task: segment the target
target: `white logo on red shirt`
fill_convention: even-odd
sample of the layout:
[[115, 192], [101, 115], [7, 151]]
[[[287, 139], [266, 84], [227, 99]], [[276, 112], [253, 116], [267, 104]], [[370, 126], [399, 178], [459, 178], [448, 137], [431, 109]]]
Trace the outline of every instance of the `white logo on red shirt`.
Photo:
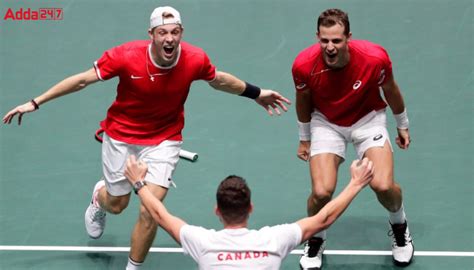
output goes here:
[[299, 90], [303, 89], [307, 86], [306, 85], [305, 83], [301, 83], [301, 84], [296, 85], [296, 88]]
[[246, 252], [230, 252], [218, 253], [217, 256], [217, 260], [220, 261], [242, 260], [253, 259], [258, 259], [266, 257], [270, 257], [267, 251], [260, 252], [258, 251], [254, 251], [250, 252], [248, 251]]
[[353, 88], [355, 90], [357, 90], [362, 84], [363, 83], [359, 80], [358, 80], [354, 83]]
[[378, 85], [379, 85], [384, 81], [385, 77], [385, 69], [382, 69], [379, 77]]
[[144, 77], [142, 77], [133, 75], [129, 76], [132, 78], [130, 79], [140, 79]]

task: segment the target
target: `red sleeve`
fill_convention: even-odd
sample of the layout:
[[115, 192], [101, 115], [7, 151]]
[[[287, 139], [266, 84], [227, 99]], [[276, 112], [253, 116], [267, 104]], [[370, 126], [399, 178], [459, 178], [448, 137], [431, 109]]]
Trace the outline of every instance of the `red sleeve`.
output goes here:
[[383, 85], [387, 80], [387, 79], [392, 77], [393, 75], [392, 67], [392, 63], [390, 58], [388, 54], [385, 49], [382, 48], [382, 54], [381, 52], [382, 60], [382, 64], [381, 71], [379, 77], [378, 83], [379, 85]]
[[108, 50], [104, 52], [104, 54], [98, 60], [94, 62], [94, 67], [96, 72], [99, 79], [103, 81], [107, 80], [118, 75], [122, 66], [123, 52], [122, 46], [118, 46]]
[[296, 91], [300, 91], [306, 88], [307, 86], [307, 81], [305, 77], [306, 76], [303, 76], [298, 68], [297, 67], [295, 62], [292, 68], [292, 74], [295, 87]]
[[204, 57], [201, 69], [197, 79], [202, 80], [211, 81], [215, 79], [216, 75], [216, 69], [215, 67], [211, 62], [208, 56], [204, 52]]

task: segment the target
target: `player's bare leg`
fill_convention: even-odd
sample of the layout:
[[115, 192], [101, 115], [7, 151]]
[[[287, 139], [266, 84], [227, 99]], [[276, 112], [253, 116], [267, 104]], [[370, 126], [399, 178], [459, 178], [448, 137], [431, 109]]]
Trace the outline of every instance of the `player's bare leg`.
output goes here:
[[375, 147], [367, 150], [365, 156], [373, 161], [375, 170], [374, 174], [374, 178], [370, 184], [371, 187], [375, 192], [380, 203], [389, 211], [390, 219], [392, 242], [393, 259], [396, 265], [405, 266], [410, 264], [414, 253], [414, 249], [411, 236], [408, 227], [402, 201], [402, 192], [400, 186], [393, 180], [393, 156], [388, 140], [383, 147]]
[[[338, 167], [342, 161], [342, 158], [334, 154], [328, 153], [314, 155], [310, 160], [310, 170], [312, 182], [312, 191], [307, 202], [308, 217], [314, 215], [320, 211], [331, 199], [336, 187]], [[305, 245], [304, 253], [300, 260], [300, 268], [304, 270], [309, 269], [320, 269], [322, 265], [322, 256], [325, 246], [326, 232], [323, 231], [310, 238]]]
[[98, 200], [101, 207], [109, 213], [116, 214], [120, 214], [128, 205], [130, 198], [130, 194], [128, 194], [121, 196], [113, 196], [108, 193], [105, 187], [101, 189], [100, 188], [98, 195]]
[[[129, 256], [131, 260], [137, 264], [141, 264], [145, 259], [154, 240], [157, 230], [157, 224], [148, 212], [143, 205], [140, 205], [140, 211], [139, 216], [132, 233], [131, 242], [131, 248]], [[157, 198], [163, 201], [167, 193], [167, 189], [157, 185], [151, 183], [147, 183], [148, 187]]]
[[314, 215], [330, 201], [336, 186], [337, 180], [337, 174], [339, 165], [342, 161], [342, 158], [334, 154], [328, 153], [314, 155], [310, 160], [310, 171], [312, 182], [312, 192], [308, 198], [307, 207], [308, 216]]

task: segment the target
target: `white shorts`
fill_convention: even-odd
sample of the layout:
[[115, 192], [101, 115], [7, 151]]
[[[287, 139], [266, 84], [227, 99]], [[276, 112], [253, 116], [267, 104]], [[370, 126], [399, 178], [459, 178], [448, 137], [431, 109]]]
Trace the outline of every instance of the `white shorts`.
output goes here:
[[115, 140], [103, 133], [102, 154], [103, 173], [108, 193], [114, 196], [120, 196], [128, 194], [132, 191], [132, 187], [124, 175], [124, 170], [126, 165], [126, 161], [129, 155], [134, 155], [148, 164], [148, 171], [145, 177], [146, 182], [155, 184], [168, 189], [172, 181], [171, 177], [176, 166], [179, 160], [179, 152], [183, 141], [173, 141], [167, 140], [158, 145], [146, 146], [130, 144]]
[[311, 125], [311, 156], [323, 153], [333, 153], [345, 159], [345, 155], [348, 142], [352, 142], [359, 158], [362, 158], [368, 149], [374, 147], [383, 147], [387, 140], [391, 148], [389, 136], [386, 126], [386, 114], [384, 109], [379, 111], [373, 111], [362, 118], [352, 126], [348, 127], [343, 127], [330, 123], [324, 115], [318, 111], [312, 112]]

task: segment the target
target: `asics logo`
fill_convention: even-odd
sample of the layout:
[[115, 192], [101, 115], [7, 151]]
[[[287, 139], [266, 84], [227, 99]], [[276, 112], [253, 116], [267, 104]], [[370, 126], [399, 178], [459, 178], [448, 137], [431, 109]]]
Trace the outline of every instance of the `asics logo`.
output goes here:
[[139, 76], [131, 75], [131, 77], [130, 75], [131, 79], [140, 79], [144, 77]]
[[373, 138], [374, 141], [376, 141], [380, 140], [383, 136], [382, 134], [379, 134], [374, 137]]
[[301, 83], [301, 84], [296, 85], [296, 88], [299, 90], [303, 89], [307, 86], [306, 85], [305, 83]]
[[385, 76], [385, 69], [382, 69], [379, 77], [378, 85], [382, 84], [383, 80], [384, 82]]
[[355, 90], [357, 90], [362, 84], [363, 83], [359, 80], [358, 80], [354, 83], [353, 88]]

